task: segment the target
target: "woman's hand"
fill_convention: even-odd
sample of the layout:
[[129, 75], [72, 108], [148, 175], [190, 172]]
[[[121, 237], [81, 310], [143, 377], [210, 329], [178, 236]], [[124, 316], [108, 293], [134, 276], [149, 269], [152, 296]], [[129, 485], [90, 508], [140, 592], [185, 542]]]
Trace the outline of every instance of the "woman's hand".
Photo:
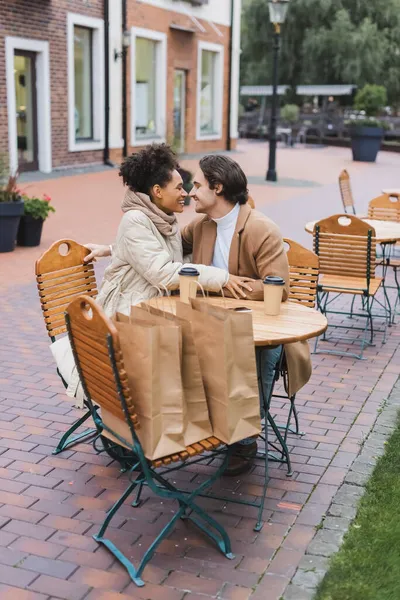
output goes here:
[[106, 245], [90, 244], [84, 244], [84, 246], [92, 252], [84, 258], [84, 262], [88, 262], [92, 260], [94, 261], [98, 258], [111, 256], [111, 247]]
[[248, 298], [244, 290], [253, 291], [250, 283], [256, 280], [246, 277], [237, 276], [230, 274], [228, 282], [224, 285], [224, 289], [226, 289], [234, 298], [238, 299], [243, 298]]

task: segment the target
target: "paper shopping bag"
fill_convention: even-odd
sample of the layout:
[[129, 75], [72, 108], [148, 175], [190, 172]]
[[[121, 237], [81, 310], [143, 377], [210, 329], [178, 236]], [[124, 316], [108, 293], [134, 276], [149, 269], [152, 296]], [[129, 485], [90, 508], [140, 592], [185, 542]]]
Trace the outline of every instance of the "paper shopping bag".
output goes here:
[[137, 431], [145, 455], [148, 459], [153, 460], [184, 451], [185, 445], [183, 434], [183, 394], [181, 374], [181, 330], [177, 325], [168, 322], [162, 325], [144, 321], [130, 320], [127, 316], [117, 313], [113, 320], [119, 332], [122, 354], [134, 405], [140, 426]]
[[189, 322], [176, 316], [170, 312], [160, 310], [146, 303], [131, 308], [131, 319], [137, 319], [147, 321], [151, 319], [156, 323], [161, 325], [166, 322], [176, 324], [181, 328], [182, 338], [181, 368], [184, 402], [183, 408], [184, 426], [184, 441], [187, 446], [205, 439], [213, 435], [199, 362], [191, 326]]
[[232, 444], [248, 437], [258, 435], [261, 431], [260, 406], [251, 313], [240, 313], [212, 306], [207, 300], [191, 300], [191, 306], [177, 302], [177, 315], [190, 321], [199, 358], [212, 426], [214, 435], [227, 444]]

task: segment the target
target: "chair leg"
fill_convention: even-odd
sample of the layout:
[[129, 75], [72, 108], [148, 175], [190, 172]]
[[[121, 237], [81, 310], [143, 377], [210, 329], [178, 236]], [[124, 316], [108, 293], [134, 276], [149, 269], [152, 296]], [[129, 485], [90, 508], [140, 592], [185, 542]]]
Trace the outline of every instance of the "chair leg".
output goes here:
[[80, 442], [85, 438], [90, 437], [98, 433], [97, 429], [92, 428], [85, 431], [69, 439], [72, 434], [83, 424], [91, 417], [91, 411], [87, 409], [87, 412], [79, 419], [67, 430], [61, 438], [58, 444], [52, 453], [57, 454], [70, 447]]
[[[181, 492], [160, 474], [147, 466], [143, 466], [143, 472], [133, 481], [129, 485], [116, 503], [110, 509], [98, 534], [93, 536], [96, 541], [104, 545], [127, 570], [132, 580], [137, 586], [142, 587], [144, 583], [141, 577], [144, 569], [151, 559], [160, 543], [166, 538], [179, 519], [184, 518], [193, 522], [212, 540], [228, 559], [234, 558], [229, 537], [223, 526], [219, 523], [194, 502], [194, 498], [207, 489], [215, 480], [219, 478], [226, 468], [230, 454], [229, 448], [223, 462], [213, 475], [206, 480], [185, 498], [185, 492]], [[138, 485], [139, 488], [133, 504], [135, 505], [140, 499], [140, 494], [144, 484], [148, 484], [152, 491], [163, 498], [175, 499], [180, 504], [178, 509], [167, 524], [148, 548], [139, 563], [137, 567], [120, 551], [112, 541], [104, 537], [106, 531], [113, 517]], [[139, 467], [140, 462], [132, 467], [131, 473]]]

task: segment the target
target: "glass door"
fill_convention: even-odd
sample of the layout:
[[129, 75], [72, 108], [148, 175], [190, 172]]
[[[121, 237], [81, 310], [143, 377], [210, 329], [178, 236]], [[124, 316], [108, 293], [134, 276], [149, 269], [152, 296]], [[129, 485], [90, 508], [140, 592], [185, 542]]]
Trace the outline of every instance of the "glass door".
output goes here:
[[25, 171], [38, 170], [37, 116], [36, 72], [35, 64], [36, 60], [36, 54], [32, 52], [19, 51], [15, 51], [14, 60], [14, 69], [16, 104], [17, 136], [18, 160], [18, 168], [20, 172]]
[[180, 153], [184, 152], [185, 146], [185, 118], [186, 96], [186, 73], [182, 70], [175, 70], [174, 75], [174, 106], [173, 111], [174, 133], [174, 144], [176, 151]]

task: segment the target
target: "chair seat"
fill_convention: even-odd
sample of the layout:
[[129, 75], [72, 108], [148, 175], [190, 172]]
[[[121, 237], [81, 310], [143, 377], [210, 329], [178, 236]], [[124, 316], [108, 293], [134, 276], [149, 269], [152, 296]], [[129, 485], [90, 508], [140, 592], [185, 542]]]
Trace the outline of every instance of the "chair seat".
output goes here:
[[[367, 288], [367, 282], [365, 278], [358, 277], [342, 276], [324, 274], [320, 276], [318, 287], [320, 291], [327, 292], [334, 292], [361, 295], [363, 294]], [[374, 278], [370, 280], [369, 292], [369, 296], [375, 296], [384, 279], [381, 278]]]
[[[173, 462], [184, 461], [195, 456], [207, 451], [210, 451], [218, 447], [224, 443], [215, 437], [209, 437], [197, 443], [192, 444], [186, 447], [187, 450], [152, 461], [150, 462], [154, 468], [158, 468], [162, 466], [167, 466]], [[130, 446], [122, 442], [105, 429], [104, 428], [102, 435], [114, 442], [130, 450], [131, 450]]]

